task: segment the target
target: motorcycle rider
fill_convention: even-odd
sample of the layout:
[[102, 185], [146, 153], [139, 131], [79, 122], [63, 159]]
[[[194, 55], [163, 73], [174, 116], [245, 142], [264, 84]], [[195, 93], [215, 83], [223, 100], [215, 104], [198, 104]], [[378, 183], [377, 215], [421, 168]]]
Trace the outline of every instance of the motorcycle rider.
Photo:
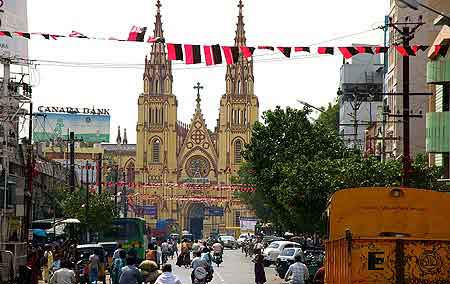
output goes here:
[[198, 267], [202, 267], [207, 271], [211, 278], [212, 281], [212, 277], [213, 269], [209, 264], [207, 261], [201, 258], [202, 253], [198, 251], [196, 252], [194, 252], [194, 258], [192, 261], [191, 266], [193, 269], [191, 275], [191, 279], [193, 284], [195, 283], [195, 277], [194, 273], [195, 271]]
[[295, 255], [295, 263], [291, 265], [286, 273], [285, 278], [286, 281], [289, 281], [290, 278], [292, 278], [292, 284], [305, 284], [309, 277], [309, 272], [307, 266], [303, 263], [302, 262], [302, 257], [301, 255], [297, 255], [296, 257]]
[[214, 260], [217, 264], [218, 266], [222, 261], [223, 251], [223, 247], [221, 243], [217, 240], [212, 246], [213, 252], [213, 256]]

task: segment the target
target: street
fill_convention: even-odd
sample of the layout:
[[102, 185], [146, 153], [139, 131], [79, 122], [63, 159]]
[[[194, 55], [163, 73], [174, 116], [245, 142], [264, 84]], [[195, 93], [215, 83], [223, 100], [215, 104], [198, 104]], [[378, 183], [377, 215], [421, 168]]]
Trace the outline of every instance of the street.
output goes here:
[[[247, 284], [254, 283], [254, 265], [249, 257], [245, 258], [245, 254], [241, 254], [241, 250], [233, 250], [225, 249], [223, 258], [224, 262], [219, 267], [215, 266], [213, 271], [215, 271], [213, 280], [210, 284]], [[176, 261], [174, 257], [174, 260], [170, 260], [170, 262], [173, 266], [173, 273], [181, 280], [183, 284], [187, 283], [191, 283], [190, 276], [192, 270], [178, 267], [174, 264]], [[266, 284], [279, 284], [284, 283], [276, 274], [276, 272], [273, 266], [265, 269], [267, 281]]]

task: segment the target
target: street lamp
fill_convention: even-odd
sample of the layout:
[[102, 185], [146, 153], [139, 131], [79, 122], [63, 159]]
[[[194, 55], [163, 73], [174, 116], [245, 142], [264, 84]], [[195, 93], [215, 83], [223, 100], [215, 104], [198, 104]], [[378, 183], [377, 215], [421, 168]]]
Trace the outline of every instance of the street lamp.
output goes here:
[[318, 111], [322, 113], [325, 112], [323, 109], [316, 107], [304, 101], [300, 100], [297, 99], [297, 102], [304, 105], [309, 108], [311, 108]]
[[422, 7], [437, 14], [441, 16], [447, 20], [450, 21], [450, 17], [441, 12], [437, 11], [437, 10], [422, 3], [422, 1], [416, 0], [397, 0], [397, 4], [403, 3], [401, 4], [407, 5], [405, 6], [399, 6], [402, 7], [408, 7], [414, 10], [418, 10], [420, 6], [421, 7]]

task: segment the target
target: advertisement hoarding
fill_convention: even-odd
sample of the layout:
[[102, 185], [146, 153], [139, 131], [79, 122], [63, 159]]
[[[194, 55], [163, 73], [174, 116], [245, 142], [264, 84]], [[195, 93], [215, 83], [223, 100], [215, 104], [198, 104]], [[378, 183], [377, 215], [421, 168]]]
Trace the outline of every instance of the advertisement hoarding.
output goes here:
[[[15, 31], [28, 32], [27, 13], [27, 0], [0, 0], [0, 30], [5, 31]], [[0, 56], [5, 57], [11, 57], [28, 58], [28, 43], [27, 39], [23, 38], [3, 36], [4, 37], [0, 37]]]
[[240, 226], [241, 232], [245, 232], [249, 231], [253, 232], [255, 231], [255, 227], [258, 221], [256, 218], [248, 217], [240, 217]]
[[68, 131], [73, 131], [75, 134], [75, 138], [84, 142], [88, 142], [99, 143], [104, 142], [109, 143], [110, 137], [110, 115], [94, 115], [63, 113], [47, 113], [45, 112], [38, 115], [34, 123], [33, 140], [36, 142], [52, 142], [68, 140]]
[[220, 207], [217, 207], [213, 206], [214, 207], [208, 207], [205, 213], [206, 216], [224, 216], [224, 208]]

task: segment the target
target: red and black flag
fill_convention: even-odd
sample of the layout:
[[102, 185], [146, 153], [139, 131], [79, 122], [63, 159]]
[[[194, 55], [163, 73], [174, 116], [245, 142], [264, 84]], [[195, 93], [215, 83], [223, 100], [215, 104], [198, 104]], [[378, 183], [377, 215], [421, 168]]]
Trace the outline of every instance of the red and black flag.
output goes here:
[[284, 55], [285, 56], [288, 58], [290, 58], [291, 54], [291, 49], [292, 51], [291, 47], [277, 47]]
[[209, 46], [204, 46], [204, 50], [205, 58], [206, 65], [212, 65], [221, 64], [222, 62], [222, 57], [220, 47], [217, 43], [217, 45]]
[[7, 31], [0, 31], [0, 36], [7, 36], [12, 38], [12, 36], [11, 32]]
[[434, 56], [440, 56], [445, 57], [447, 54], [450, 46], [448, 45], [435, 45], [434, 48]]
[[239, 48], [235, 46], [232, 47], [228, 46], [222, 46], [223, 51], [225, 58], [227, 64], [233, 64], [237, 62], [238, 62], [239, 56]]
[[158, 37], [149, 37], [147, 41], [147, 43], [163, 43], [165, 42], [164, 38]]
[[147, 30], [147, 27], [143, 27], [133, 26], [130, 32], [129, 33], [128, 41], [134, 41], [143, 42], [144, 40], [145, 34]]
[[412, 48], [415, 53], [417, 54], [418, 51], [423, 51], [425, 52], [429, 47], [430, 46], [422, 45], [414, 45]]
[[184, 45], [185, 55], [185, 63], [188, 64], [196, 64], [201, 63], [201, 56], [200, 45], [196, 45], [186, 44]]
[[337, 48], [339, 49], [345, 59], [349, 59], [358, 54], [359, 54], [359, 52], [356, 47], [341, 47]]
[[368, 54], [374, 54], [373, 48], [368, 46], [357, 46], [356, 49], [357, 49], [359, 53]]
[[249, 58], [252, 57], [255, 50], [255, 47], [251, 47], [241, 46], [240, 48], [242, 53], [245, 58]]
[[294, 50], [296, 52], [306, 52], [310, 53], [310, 47], [295, 47]]
[[69, 37], [82, 38], [87, 39], [88, 37], [81, 33], [76, 31], [72, 31], [69, 35]]
[[416, 50], [415, 52], [411, 46], [395, 46], [395, 48], [403, 57], [410, 56], [416, 56]]
[[31, 34], [29, 33], [19, 32], [15, 32], [17, 35], [25, 38], [29, 39], [31, 38]]
[[274, 47], [270, 46], [258, 46], [258, 49], [261, 49], [274, 51], [275, 50]]
[[334, 55], [334, 48], [332, 47], [318, 47], [318, 54], [325, 54]]
[[183, 54], [182, 45], [180, 44], [176, 44], [168, 43], [167, 46], [168, 56], [168, 60], [172, 60], [170, 61], [177, 60], [182, 60], [184, 59]]
[[375, 48], [375, 54], [387, 53], [389, 49], [389, 47], [385, 46], [378, 46], [376, 47]]

